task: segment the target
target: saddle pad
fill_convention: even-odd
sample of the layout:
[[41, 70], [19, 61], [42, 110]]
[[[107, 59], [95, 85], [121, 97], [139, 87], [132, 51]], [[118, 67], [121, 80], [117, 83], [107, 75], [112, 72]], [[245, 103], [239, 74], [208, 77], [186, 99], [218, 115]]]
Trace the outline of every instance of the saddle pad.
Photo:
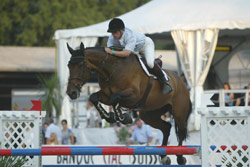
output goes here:
[[140, 55], [136, 55], [141, 67], [142, 67], [142, 68], [146, 75], [150, 77], [151, 76], [153, 76], [154, 79], [156, 79], [158, 78], [154, 75], [150, 73], [149, 72], [147, 68], [139, 56]]
[[[137, 59], [138, 59], [139, 63], [146, 75], [150, 77], [150, 76], [154, 76], [153, 77], [156, 81], [157, 77], [156, 76], [150, 73], [149, 72], [146, 66], [139, 56], [140, 55], [136, 55]], [[168, 77], [165, 71], [163, 71], [163, 73], [166, 79], [168, 79]]]

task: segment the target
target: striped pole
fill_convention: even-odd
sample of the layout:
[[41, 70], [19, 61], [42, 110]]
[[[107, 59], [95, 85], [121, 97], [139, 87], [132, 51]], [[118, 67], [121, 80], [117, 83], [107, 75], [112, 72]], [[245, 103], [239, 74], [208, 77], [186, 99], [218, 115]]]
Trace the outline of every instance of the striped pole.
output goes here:
[[[110, 165], [104, 164], [106, 165], [43, 165], [43, 167], [108, 167], [106, 166], [113, 167], [201, 167], [201, 165]], [[216, 167], [221, 167], [221, 165], [216, 165]]]
[[92, 146], [64, 146], [52, 147], [46, 146], [39, 149], [0, 149], [0, 156], [23, 156], [27, 155], [32, 156], [44, 156], [65, 155], [189, 155], [198, 154], [201, 146], [145, 146]]

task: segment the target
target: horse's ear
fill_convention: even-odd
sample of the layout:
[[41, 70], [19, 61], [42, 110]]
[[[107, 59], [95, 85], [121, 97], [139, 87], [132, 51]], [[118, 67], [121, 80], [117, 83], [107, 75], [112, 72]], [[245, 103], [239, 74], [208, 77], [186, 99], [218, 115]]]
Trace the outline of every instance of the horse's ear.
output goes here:
[[67, 47], [70, 53], [72, 54], [74, 50], [70, 47], [68, 43], [67, 42]]
[[80, 45], [80, 50], [84, 50], [84, 45], [82, 41]]

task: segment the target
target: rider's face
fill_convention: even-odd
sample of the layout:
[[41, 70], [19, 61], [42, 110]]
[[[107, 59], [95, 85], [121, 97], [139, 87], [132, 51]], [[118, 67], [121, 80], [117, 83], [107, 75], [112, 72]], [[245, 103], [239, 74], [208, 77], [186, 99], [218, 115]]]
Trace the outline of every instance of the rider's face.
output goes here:
[[116, 39], [120, 39], [121, 38], [123, 34], [123, 30], [119, 30], [115, 32], [112, 32], [112, 36]]

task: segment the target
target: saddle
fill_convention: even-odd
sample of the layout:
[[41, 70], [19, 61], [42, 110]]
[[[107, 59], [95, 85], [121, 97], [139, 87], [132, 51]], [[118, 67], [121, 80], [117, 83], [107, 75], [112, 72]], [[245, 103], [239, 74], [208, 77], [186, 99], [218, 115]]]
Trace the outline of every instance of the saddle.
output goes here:
[[[148, 71], [152, 74], [153, 74], [152, 71], [154, 71], [150, 68], [148, 66], [146, 62], [146, 60], [143, 56], [142, 58], [140, 58], [144, 64], [147, 68]], [[159, 58], [157, 58], [153, 61], [160, 66], [162, 69], [162, 60]]]
[[[153, 70], [150, 68], [148, 66], [146, 62], [146, 60], [143, 55], [142, 56], [141, 54], [142, 58], [139, 58], [137, 55], [138, 59], [138, 60], [141, 64], [142, 61], [143, 63], [147, 69], [150, 74], [153, 74]], [[118, 46], [111, 46], [110, 49], [113, 49], [117, 51], [121, 51], [125, 48], [124, 47]], [[159, 58], [157, 58], [153, 61], [156, 63], [162, 68], [162, 60]], [[145, 70], [142, 65], [141, 65], [145, 72], [146, 68]]]
[[[153, 80], [156, 79], [153, 74], [154, 74], [153, 69], [149, 68], [146, 62], [146, 60], [142, 54], [141, 56], [143, 57], [141, 58], [140, 59], [138, 55], [134, 55], [136, 56], [138, 61], [139, 61], [139, 63], [144, 71], [149, 77], [150, 78], [145, 91], [143, 96], [132, 108], [132, 109], [136, 109], [143, 108], [144, 106], [149, 93], [150, 93], [150, 91], [152, 87]], [[125, 48], [118, 46], [113, 46], [109, 48], [112, 49], [119, 51], [121, 51]], [[159, 58], [158, 58], [154, 60], [154, 63], [157, 63], [162, 69], [162, 60]]]

